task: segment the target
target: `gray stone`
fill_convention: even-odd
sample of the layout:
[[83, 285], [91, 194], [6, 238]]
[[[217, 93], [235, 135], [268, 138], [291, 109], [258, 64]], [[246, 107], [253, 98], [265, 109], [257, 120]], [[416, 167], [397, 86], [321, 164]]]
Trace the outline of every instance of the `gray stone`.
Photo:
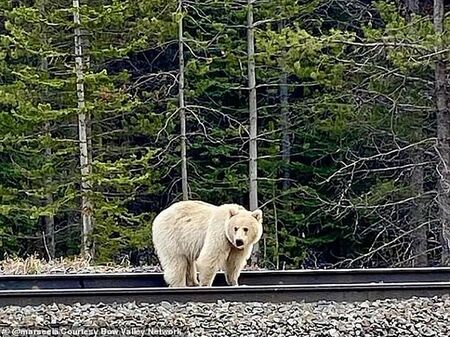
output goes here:
[[45, 305], [21, 307], [9, 306], [0, 307], [0, 327], [23, 327], [44, 328], [62, 326], [76, 329], [87, 327], [98, 329], [105, 328], [157, 328], [164, 329], [179, 328], [185, 335], [198, 336], [229, 336], [233, 337], [282, 336], [379, 337], [383, 336], [402, 337], [418, 336], [429, 337], [450, 336], [450, 297], [416, 298], [404, 300], [391, 299], [356, 303], [342, 303], [322, 301], [318, 303], [291, 302], [287, 303], [240, 303], [220, 301], [216, 303], [173, 303], [165, 301], [157, 304], [146, 303], [104, 304]]

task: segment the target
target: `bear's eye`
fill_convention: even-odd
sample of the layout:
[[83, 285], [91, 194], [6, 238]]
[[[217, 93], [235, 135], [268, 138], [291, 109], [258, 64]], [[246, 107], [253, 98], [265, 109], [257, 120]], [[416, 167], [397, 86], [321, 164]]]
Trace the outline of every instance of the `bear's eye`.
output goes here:
[[234, 230], [237, 231], [238, 231], [238, 227], [234, 227]]
[[243, 228], [244, 232], [248, 232], [248, 228]]

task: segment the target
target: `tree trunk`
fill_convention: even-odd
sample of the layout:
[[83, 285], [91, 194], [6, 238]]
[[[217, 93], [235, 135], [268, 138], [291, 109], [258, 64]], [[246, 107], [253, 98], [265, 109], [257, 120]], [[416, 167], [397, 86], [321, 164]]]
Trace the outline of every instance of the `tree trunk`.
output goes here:
[[[253, 20], [253, 4], [254, 0], [248, 0], [247, 25], [247, 44], [248, 66], [248, 77], [249, 99], [249, 120], [250, 126], [249, 149], [249, 206], [252, 211], [258, 208], [257, 172], [257, 99], [256, 86], [255, 63], [254, 18]], [[252, 264], [257, 264], [260, 256], [259, 244], [255, 244], [252, 256]]]
[[282, 186], [283, 190], [287, 190], [290, 185], [290, 171], [289, 167], [291, 152], [291, 143], [290, 120], [289, 116], [288, 95], [287, 76], [285, 72], [281, 76], [280, 97], [282, 121], [282, 147], [281, 151], [283, 167], [282, 171], [282, 175], [283, 179]]
[[[44, 234], [44, 240], [45, 240], [44, 244], [47, 248], [47, 253], [50, 260], [55, 258], [55, 224], [53, 215], [48, 215], [43, 218], [45, 229]], [[53, 205], [53, 197], [50, 192], [46, 197], [45, 201], [47, 205]], [[45, 154], [48, 159], [51, 159], [52, 155], [52, 149], [48, 147], [45, 150]], [[46, 122], [44, 127], [47, 135], [50, 135], [50, 123]], [[50, 186], [51, 182], [50, 178], [46, 179], [47, 186]]]
[[[44, 234], [43, 238], [44, 242], [44, 246], [50, 260], [55, 257], [55, 235], [54, 237], [55, 229], [54, 216], [52, 215], [42, 217], [44, 225]], [[40, 15], [45, 18], [45, 9], [46, 5], [45, 0], [41, 0], [39, 4]], [[43, 57], [41, 61], [41, 70], [47, 73], [48, 69], [48, 62], [47, 58]], [[53, 205], [53, 197], [50, 192], [45, 198], [45, 205]], [[47, 136], [51, 138], [50, 127], [50, 122], [46, 122], [44, 126], [44, 131]], [[52, 154], [52, 149], [49, 147], [45, 147], [45, 155], [48, 160], [51, 160]], [[51, 186], [51, 179], [52, 178], [48, 177], [45, 182], [47, 186]], [[45, 38], [45, 28], [43, 25], [42, 30]], [[47, 96], [47, 90], [45, 90], [43, 95]]]
[[[437, 114], [437, 144], [440, 162], [438, 168], [440, 178], [438, 199], [440, 212], [441, 233], [442, 255], [442, 265], [450, 265], [450, 168], [450, 148], [449, 144], [450, 136], [449, 130], [450, 124], [450, 119], [448, 103], [448, 92], [446, 80], [447, 73], [445, 55], [441, 54], [435, 66], [435, 83]], [[444, 0], [434, 0], [434, 26], [436, 34], [441, 37], [444, 32]], [[442, 41], [439, 47], [443, 49]]]
[[183, 27], [183, 0], [179, 0], [179, 14], [180, 16], [178, 25], [179, 49], [179, 76], [178, 80], [179, 90], [179, 104], [181, 136], [181, 170], [182, 192], [182, 200], [188, 200], [188, 184], [186, 146], [186, 111], [184, 93], [184, 66], [185, 68], [184, 59], [184, 43], [183, 34], [184, 36]]
[[89, 117], [86, 112], [83, 64], [82, 38], [80, 28], [79, 0], [73, 0], [74, 17], [75, 29], [74, 33], [75, 55], [75, 68], [77, 88], [78, 116], [79, 141], [80, 155], [81, 183], [82, 202], [81, 207], [82, 233], [82, 254], [86, 257], [92, 257], [94, 253], [93, 251], [92, 236], [93, 227], [92, 222], [92, 211], [93, 209], [89, 194], [92, 190], [90, 182], [91, 167], [90, 156], [88, 148], [88, 144], [89, 124], [88, 126]]
[[[288, 79], [287, 74], [283, 71], [280, 77], [280, 93], [281, 115], [282, 143], [281, 155], [282, 157], [282, 179], [283, 177], [282, 186], [283, 190], [287, 190], [290, 185], [290, 171], [289, 167], [291, 152], [291, 140], [289, 108], [289, 104], [288, 99], [289, 95], [288, 88]], [[281, 22], [279, 26], [280, 32], [284, 26], [284, 22]]]
[[[423, 199], [419, 198], [411, 210], [410, 215], [411, 215], [410, 224], [413, 230], [415, 228], [417, 229], [411, 233], [411, 252], [412, 256], [411, 263], [411, 267], [423, 267], [428, 265], [427, 250], [427, 227], [423, 223], [425, 222], [424, 213], [424, 203]], [[424, 191], [423, 186], [424, 175], [423, 166], [419, 165], [413, 168], [411, 179], [411, 186], [415, 195], [422, 195]], [[421, 163], [423, 158], [422, 153], [417, 150], [413, 157], [413, 163]]]
[[[410, 215], [410, 229], [414, 230], [411, 234], [411, 258], [410, 265], [413, 267], [423, 267], [428, 265], [427, 248], [428, 250], [427, 233], [427, 227], [423, 223], [425, 222], [424, 211], [424, 201], [422, 198], [418, 198], [415, 205], [411, 208]], [[422, 195], [424, 192], [424, 173], [423, 166], [419, 165], [414, 167], [411, 176], [411, 187], [414, 195]], [[405, 4], [408, 12], [408, 19], [411, 19], [411, 14], [420, 14], [418, 0], [406, 0]], [[423, 162], [423, 155], [419, 148], [412, 154], [412, 162], [418, 164]], [[415, 136], [415, 140], [423, 140], [423, 133], [420, 129]]]
[[407, 9], [409, 14], [411, 13], [418, 14], [419, 12], [419, 0], [405, 0], [405, 5]]

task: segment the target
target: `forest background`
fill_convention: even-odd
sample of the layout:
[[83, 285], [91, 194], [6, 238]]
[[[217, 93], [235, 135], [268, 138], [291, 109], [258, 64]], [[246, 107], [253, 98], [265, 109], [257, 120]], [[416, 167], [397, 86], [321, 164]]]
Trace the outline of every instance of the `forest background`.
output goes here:
[[177, 200], [198, 199], [216, 204], [234, 203], [263, 210], [265, 231], [259, 247], [258, 264], [267, 268], [360, 267], [450, 265], [450, 175], [449, 54], [450, 2], [439, 0], [372, 1], [368, 0], [176, 0], [118, 1], [0, 0], [0, 256], [38, 253], [45, 258], [89, 254], [95, 262], [119, 261], [126, 255], [133, 264], [156, 263], [151, 244], [151, 222], [156, 214]]

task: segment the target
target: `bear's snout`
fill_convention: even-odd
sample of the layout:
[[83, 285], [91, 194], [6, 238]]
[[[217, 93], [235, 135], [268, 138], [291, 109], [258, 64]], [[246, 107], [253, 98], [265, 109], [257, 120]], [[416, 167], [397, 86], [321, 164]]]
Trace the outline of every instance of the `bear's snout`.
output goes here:
[[243, 246], [244, 245], [244, 241], [241, 239], [237, 239], [236, 242], [236, 246], [239, 247]]

